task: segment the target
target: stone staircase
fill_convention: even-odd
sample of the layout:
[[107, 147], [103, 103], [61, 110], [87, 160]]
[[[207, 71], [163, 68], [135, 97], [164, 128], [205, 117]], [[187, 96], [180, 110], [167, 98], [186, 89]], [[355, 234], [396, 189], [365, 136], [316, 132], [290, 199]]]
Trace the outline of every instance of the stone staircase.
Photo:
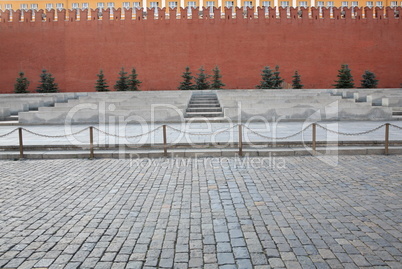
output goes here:
[[223, 117], [224, 115], [222, 108], [220, 105], [217, 95], [214, 93], [193, 93], [190, 100], [186, 110], [185, 117], [188, 118], [194, 118], [201, 117], [212, 118]]

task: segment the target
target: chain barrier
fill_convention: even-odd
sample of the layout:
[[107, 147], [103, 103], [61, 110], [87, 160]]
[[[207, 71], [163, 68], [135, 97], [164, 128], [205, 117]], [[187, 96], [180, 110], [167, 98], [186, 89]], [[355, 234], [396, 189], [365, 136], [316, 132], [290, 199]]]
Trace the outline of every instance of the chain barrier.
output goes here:
[[132, 138], [136, 138], [144, 136], [152, 133], [162, 128], [162, 126], [160, 126], [156, 128], [145, 133], [144, 133], [137, 135], [127, 136], [123, 136], [115, 134], [112, 134], [104, 131], [95, 127], [93, 128], [96, 130], [101, 133], [106, 135], [115, 137], [120, 138], [127, 138], [125, 139]]
[[21, 129], [31, 134], [42, 137], [49, 138], [62, 138], [67, 137], [74, 136], [83, 132], [89, 129], [89, 127], [87, 127], [83, 129], [74, 133], [69, 134], [65, 135], [46, 135], [34, 132], [25, 128], [23, 128]]
[[[312, 123], [300, 131], [290, 135], [282, 137], [267, 136], [256, 131], [247, 126], [243, 127], [249, 131], [249, 132], [263, 138], [270, 140], [285, 140], [296, 136], [301, 134], [305, 131], [312, 126]], [[320, 124], [315, 125], [328, 132], [340, 135], [349, 136], [356, 136], [368, 134], [377, 131], [387, 125], [383, 124], [375, 128], [366, 131], [355, 133], [349, 133], [337, 131], [332, 130]], [[203, 136], [218, 135], [222, 133], [226, 132], [240, 125], [236, 124], [225, 129], [213, 132], [205, 133], [195, 133], [181, 130], [177, 128], [168, 125], [166, 126], [174, 131], [190, 135], [198, 135]], [[87, 127], [83, 129], [74, 133], [69, 134], [65, 135], [47, 135], [38, 133], [22, 127], [22, 129], [28, 133], [38, 136], [48, 138], [59, 138], [73, 136], [77, 135], [89, 129], [91, 127]], [[159, 126], [154, 129], [144, 133], [136, 135], [128, 136], [123, 136], [115, 134], [109, 133], [98, 128], [92, 127], [99, 132], [106, 135], [115, 137], [120, 138], [136, 138], [144, 136], [152, 133], [162, 128], [164, 126]], [[18, 130], [17, 128], [9, 132], [1, 135], [0, 134], [0, 138], [10, 135]], [[398, 126], [394, 124], [389, 125], [393, 127], [402, 130], [402, 127]]]
[[402, 130], [402, 127], [392, 124], [389, 125], [396, 128], [398, 128], [396, 129]]
[[5, 137], [13, 133], [18, 130], [17, 128], [9, 132], [2, 135], [0, 135], [0, 138]]
[[238, 124], [237, 124], [235, 125], [234, 125], [225, 129], [218, 131], [207, 133], [194, 133], [186, 131], [181, 130], [168, 125], [167, 127], [168, 127], [173, 130], [177, 132], [178, 132], [190, 135], [203, 135], [201, 136], [210, 135], [217, 135], [223, 133], [232, 129], [238, 126]]
[[257, 132], [246, 126], [243, 127], [248, 130], [252, 133], [263, 138], [265, 138], [269, 140], [285, 140], [296, 136], [299, 135], [305, 131], [310, 127], [313, 125], [311, 124], [309, 125], [300, 131], [294, 134], [288, 136], [282, 137], [271, 137], [263, 135]]
[[380, 129], [386, 125], [386, 124], [381, 125], [373, 129], [367, 131], [356, 133], [348, 133], [336, 131], [329, 129], [319, 124], [317, 124], [317, 126], [327, 131], [328, 132], [340, 135], [349, 136], [357, 136], [371, 133], [376, 131]]

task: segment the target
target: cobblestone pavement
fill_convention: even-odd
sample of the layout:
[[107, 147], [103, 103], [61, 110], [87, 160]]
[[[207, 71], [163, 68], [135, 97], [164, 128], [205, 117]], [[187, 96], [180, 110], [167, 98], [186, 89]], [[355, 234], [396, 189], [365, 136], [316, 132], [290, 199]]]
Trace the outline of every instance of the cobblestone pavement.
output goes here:
[[253, 268], [359, 268], [363, 267], [402, 268], [402, 156], [339, 156], [339, 166], [329, 166], [314, 157], [258, 158], [183, 159], [127, 160], [92, 160], [0, 161], [0, 268]]

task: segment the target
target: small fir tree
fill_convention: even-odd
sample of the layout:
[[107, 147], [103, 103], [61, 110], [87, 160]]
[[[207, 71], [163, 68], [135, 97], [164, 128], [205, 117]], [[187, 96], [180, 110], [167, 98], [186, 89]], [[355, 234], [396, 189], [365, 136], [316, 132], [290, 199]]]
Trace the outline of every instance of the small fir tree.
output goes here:
[[338, 80], [334, 81], [337, 83], [333, 85], [334, 87], [338, 89], [354, 88], [353, 78], [351, 74], [351, 71], [348, 66], [343, 64], [338, 72], [339, 72], [337, 76], [338, 78]]
[[28, 93], [29, 91], [27, 90], [29, 86], [30, 83], [26, 77], [24, 77], [24, 72], [20, 71], [22, 72], [19, 72], [19, 76], [16, 80], [16, 82], [14, 86], [14, 92], [17, 93]]
[[211, 71], [213, 71], [211, 87], [211, 89], [220, 89], [226, 85], [221, 82], [222, 75], [220, 74], [220, 70], [218, 66], [217, 66]]
[[95, 85], [95, 90], [99, 92], [102, 92], [109, 91], [107, 83], [105, 77], [104, 79], [104, 74], [102, 68], [99, 73], [98, 75], [97, 73], [98, 78]]
[[54, 82], [55, 78], [52, 77], [51, 73], [47, 73], [47, 70], [43, 69], [41, 74], [40, 77], [41, 78], [39, 82], [40, 83], [36, 91], [39, 93], [53, 93], [58, 92], [58, 84]]
[[193, 76], [191, 75], [190, 68], [187, 66], [185, 69], [185, 71], [182, 76], [183, 80], [178, 88], [180, 90], [193, 90], [194, 88], [194, 86], [192, 82]]
[[205, 71], [202, 65], [199, 70], [201, 72], [197, 74], [199, 76], [196, 79], [196, 84], [195, 88], [198, 90], [205, 90], [210, 88], [210, 83], [208, 81], [209, 76], [203, 72]]
[[274, 80], [272, 71], [269, 66], [265, 66], [261, 74], [262, 80], [260, 81], [260, 85], [257, 85], [256, 88], [259, 89], [272, 89], [274, 85]]
[[118, 80], [117, 79], [115, 86], [114, 84], [114, 89], [116, 89], [118, 91], [127, 91], [129, 88], [128, 83], [128, 79], [127, 72], [125, 72], [123, 67], [122, 67], [119, 73], [120, 76]]
[[298, 72], [299, 71], [295, 71], [295, 73], [293, 77], [292, 84], [292, 88], [295, 89], [302, 89], [304, 85], [301, 84], [301, 77]]
[[280, 77], [279, 67], [280, 66], [276, 65], [273, 79], [273, 89], [282, 89], [282, 84], [284, 80]]
[[137, 69], [133, 68], [131, 73], [129, 77], [128, 84], [128, 90], [131, 91], [138, 91], [139, 89], [140, 84], [142, 83], [141, 81], [137, 79], [138, 73], [137, 75], [136, 70]]
[[362, 76], [363, 80], [361, 80], [361, 87], [364, 88], [377, 88], [378, 81], [375, 77], [375, 74], [372, 72], [366, 70], [364, 74]]

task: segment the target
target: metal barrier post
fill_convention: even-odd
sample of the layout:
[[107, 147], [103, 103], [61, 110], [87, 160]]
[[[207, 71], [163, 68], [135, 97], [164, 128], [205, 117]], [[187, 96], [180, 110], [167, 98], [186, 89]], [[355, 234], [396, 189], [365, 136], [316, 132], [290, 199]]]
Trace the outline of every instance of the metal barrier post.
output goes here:
[[166, 125], [163, 125], [163, 138], [164, 152], [164, 156], [167, 157], [167, 138], [166, 129]]
[[385, 126], [385, 155], [388, 155], [389, 153], [389, 128], [390, 124], [388, 123], [386, 123]]
[[93, 138], [93, 127], [91, 126], [89, 127], [90, 133], [90, 159], [93, 159], [94, 157], [94, 153]]
[[312, 146], [313, 154], [316, 154], [316, 123], [313, 123], [312, 126]]
[[23, 159], [24, 156], [23, 151], [23, 143], [22, 128], [18, 128], [19, 136], [19, 145], [20, 159]]
[[242, 126], [240, 123], [238, 127], [239, 129], [239, 143], [238, 141], [239, 147], [239, 156], [243, 156], [243, 152], [242, 137]]

